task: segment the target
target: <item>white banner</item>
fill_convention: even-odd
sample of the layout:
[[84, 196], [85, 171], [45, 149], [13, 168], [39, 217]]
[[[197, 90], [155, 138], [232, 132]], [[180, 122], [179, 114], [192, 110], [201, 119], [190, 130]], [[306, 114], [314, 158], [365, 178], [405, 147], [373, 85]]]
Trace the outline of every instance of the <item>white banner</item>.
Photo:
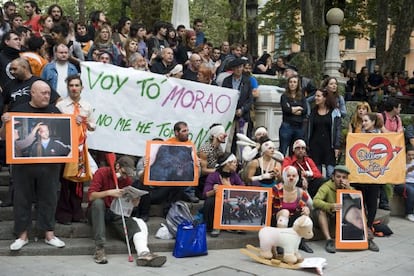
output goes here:
[[88, 134], [88, 142], [89, 148], [99, 150], [139, 156], [143, 156], [145, 151], [145, 142], [154, 138], [167, 139], [174, 136], [173, 125], [179, 121], [184, 121], [188, 124], [190, 132], [190, 138], [198, 148], [202, 143], [208, 139], [208, 127], [214, 123], [221, 123], [228, 131], [233, 120], [238, 99], [238, 91], [230, 89], [173, 78], [168, 78], [162, 75], [139, 71], [129, 68], [124, 68], [112, 65], [95, 62], [81, 62], [82, 72], [81, 76], [84, 88], [82, 94], [82, 98], [89, 102], [94, 108], [94, 115], [97, 126], [96, 130]]

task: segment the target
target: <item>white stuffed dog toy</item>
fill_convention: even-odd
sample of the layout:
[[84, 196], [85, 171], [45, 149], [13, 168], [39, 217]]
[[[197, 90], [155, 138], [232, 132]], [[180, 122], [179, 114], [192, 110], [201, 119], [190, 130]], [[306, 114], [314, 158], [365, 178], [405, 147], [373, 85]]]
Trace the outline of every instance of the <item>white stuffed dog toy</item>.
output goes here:
[[258, 235], [260, 243], [260, 256], [266, 259], [272, 259], [273, 255], [271, 249], [277, 246], [284, 248], [283, 262], [290, 264], [294, 264], [298, 262], [302, 262], [304, 260], [298, 252], [298, 248], [301, 240], [301, 238], [310, 239], [313, 237], [313, 223], [311, 219], [307, 216], [302, 215], [298, 218], [295, 221], [292, 228], [287, 228], [265, 227], [260, 230]]

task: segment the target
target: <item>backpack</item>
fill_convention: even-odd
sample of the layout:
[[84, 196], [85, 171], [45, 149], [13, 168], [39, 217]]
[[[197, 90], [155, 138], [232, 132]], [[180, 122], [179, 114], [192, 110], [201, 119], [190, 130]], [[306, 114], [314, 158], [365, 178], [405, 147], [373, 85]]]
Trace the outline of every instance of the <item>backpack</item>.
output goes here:
[[179, 224], [186, 221], [191, 223], [194, 219], [193, 215], [192, 215], [188, 206], [184, 201], [179, 201], [172, 203], [166, 217], [167, 227], [172, 236], [175, 237], [176, 235], [177, 229]]

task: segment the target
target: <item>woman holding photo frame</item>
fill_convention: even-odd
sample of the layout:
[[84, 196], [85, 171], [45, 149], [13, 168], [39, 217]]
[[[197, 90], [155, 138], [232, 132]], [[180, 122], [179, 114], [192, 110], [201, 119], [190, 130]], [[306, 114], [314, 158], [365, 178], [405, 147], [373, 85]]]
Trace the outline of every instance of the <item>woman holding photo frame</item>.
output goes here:
[[205, 222], [206, 220], [207, 231], [210, 232], [212, 237], [218, 237], [220, 230], [216, 229], [213, 229], [214, 215], [215, 199], [216, 191], [219, 185], [245, 185], [237, 173], [237, 160], [235, 155], [231, 153], [225, 153], [219, 157], [216, 166], [217, 170], [213, 173], [209, 174], [206, 180], [204, 188], [203, 195], [206, 198], [203, 206], [204, 216]]
[[[312, 201], [308, 193], [301, 188], [295, 186], [299, 180], [299, 175], [297, 169], [292, 166], [288, 166], [283, 169], [282, 176], [283, 182], [273, 187], [272, 192], [273, 197], [272, 202], [272, 219], [271, 224], [274, 228], [276, 226], [280, 228], [292, 227], [293, 223], [299, 216], [304, 215], [309, 216], [312, 205]], [[308, 253], [313, 253], [313, 251], [302, 238], [299, 248], [300, 249]]]

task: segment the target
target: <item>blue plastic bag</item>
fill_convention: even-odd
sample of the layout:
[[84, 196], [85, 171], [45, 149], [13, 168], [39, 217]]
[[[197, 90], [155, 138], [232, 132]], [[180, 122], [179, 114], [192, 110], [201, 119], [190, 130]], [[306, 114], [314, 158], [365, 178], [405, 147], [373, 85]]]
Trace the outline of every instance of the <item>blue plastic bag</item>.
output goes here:
[[206, 255], [208, 254], [207, 248], [206, 229], [206, 224], [195, 224], [186, 221], [180, 224], [177, 229], [176, 240], [173, 255], [177, 258]]

